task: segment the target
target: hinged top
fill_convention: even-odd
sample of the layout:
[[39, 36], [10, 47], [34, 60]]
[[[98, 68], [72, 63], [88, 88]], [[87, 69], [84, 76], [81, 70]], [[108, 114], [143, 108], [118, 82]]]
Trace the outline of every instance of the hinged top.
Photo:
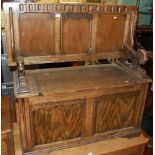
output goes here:
[[[15, 80], [14, 86], [15, 96], [18, 98], [38, 96], [48, 96], [48, 95], [52, 96], [53, 101], [57, 99], [62, 100], [64, 100], [64, 97], [60, 95], [64, 95], [65, 97], [70, 96], [74, 96], [75, 94], [75, 97], [79, 96], [85, 98], [85, 95], [92, 94], [90, 95], [95, 95], [96, 92], [98, 96], [100, 90], [103, 96], [104, 93], [114, 92], [119, 89], [124, 91], [125, 90], [120, 88], [126, 88], [128, 92], [129, 91], [130, 87], [133, 92], [133, 88], [138, 89], [137, 85], [141, 85], [140, 84], [145, 82], [149, 82], [149, 78], [139, 75], [131, 70], [124, 68], [118, 64], [103, 64], [101, 65], [92, 65], [76, 67], [55, 68], [49, 69], [27, 70], [26, 71], [26, 77], [27, 84], [29, 88], [29, 93], [18, 93], [18, 79], [14, 78]], [[17, 76], [16, 71], [14, 74], [15, 77]]]
[[50, 4], [28, 3], [4, 3], [4, 7], [5, 25], [7, 41], [8, 61], [9, 65], [16, 65], [15, 61], [17, 56], [23, 56], [25, 65], [36, 64], [49, 63], [54, 62], [77, 61], [84, 60], [103, 59], [107, 59], [122, 58], [124, 55], [123, 47], [125, 43], [132, 47], [133, 43], [133, 36], [136, 22], [137, 18], [137, 7], [115, 6], [107, 6], [100, 4]]

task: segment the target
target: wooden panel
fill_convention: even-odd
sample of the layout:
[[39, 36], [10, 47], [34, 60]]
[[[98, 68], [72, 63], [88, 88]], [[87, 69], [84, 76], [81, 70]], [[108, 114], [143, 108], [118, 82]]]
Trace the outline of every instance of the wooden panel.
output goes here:
[[20, 14], [19, 19], [20, 38], [21, 50], [22, 55], [25, 56], [36, 56], [49, 55], [54, 54], [54, 44], [55, 46], [54, 39], [54, 16], [53, 14], [45, 13], [47, 14], [39, 13], [40, 14], [35, 13], [32, 13], [28, 14]]
[[84, 118], [85, 100], [72, 100], [70, 101], [62, 102], [44, 103], [36, 105], [31, 106], [31, 125], [34, 143], [36, 145], [65, 140], [80, 137], [83, 132]]
[[137, 125], [135, 121], [138, 116], [137, 110], [138, 110], [137, 104], [138, 104], [137, 100], [138, 98], [139, 92], [134, 92], [130, 93], [125, 93], [112, 95], [102, 96], [95, 98], [95, 121], [94, 119], [95, 127], [95, 133], [99, 133], [109, 131], [118, 129]]
[[96, 52], [114, 52], [118, 50], [121, 50], [122, 48], [123, 43], [124, 31], [126, 16], [122, 14], [104, 14], [100, 15], [99, 13], [98, 18], [97, 28], [96, 37]]
[[[5, 3], [4, 8], [5, 24], [7, 40], [8, 61], [9, 65], [15, 66], [15, 53], [21, 51], [23, 56], [24, 56], [25, 64], [29, 65], [32, 64], [39, 64], [55, 62], [77, 61], [81, 61], [99, 59], [108, 59], [123, 58], [124, 55], [119, 51], [123, 45], [122, 39], [124, 31], [127, 32], [128, 30], [123, 30], [125, 27], [126, 14], [132, 10], [133, 14], [133, 18], [135, 22], [136, 16], [136, 7], [124, 6], [108, 6], [101, 4], [56, 4], [22, 3]], [[63, 19], [61, 23], [60, 22], [63, 14], [69, 14], [71, 15], [76, 14], [74, 20], [71, 16], [66, 20]], [[127, 42], [131, 42], [133, 35], [129, 35], [125, 32], [126, 36]], [[125, 28], [129, 29], [136, 26], [134, 21], [132, 25]], [[91, 16], [95, 19], [93, 20], [80, 16]], [[13, 9], [12, 10], [11, 16], [9, 14], [9, 8]], [[52, 13], [56, 16], [57, 20], [55, 22]], [[95, 53], [95, 45], [96, 47], [96, 51], [99, 53]], [[116, 52], [109, 52], [114, 50]], [[98, 16], [99, 14], [99, 18], [95, 18]], [[11, 21], [10, 17], [13, 17]], [[96, 24], [98, 25], [96, 29]], [[62, 28], [62, 31], [59, 30]], [[96, 37], [98, 38], [96, 41]], [[63, 53], [61, 53], [61, 49]]]
[[88, 19], [87, 20], [87, 15], [89, 19], [90, 18], [89, 16], [91, 15], [87, 14], [74, 14], [70, 13], [72, 14], [66, 14], [62, 15], [62, 52], [64, 52], [66, 54], [72, 54], [87, 53], [89, 49], [88, 50], [89, 45], [89, 41], [90, 23]]

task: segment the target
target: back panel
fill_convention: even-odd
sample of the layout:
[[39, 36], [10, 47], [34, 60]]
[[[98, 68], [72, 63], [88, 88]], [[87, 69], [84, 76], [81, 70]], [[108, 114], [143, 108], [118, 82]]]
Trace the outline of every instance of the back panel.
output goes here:
[[84, 60], [98, 59], [121, 58], [123, 55], [122, 47], [125, 42], [132, 46], [133, 42], [133, 35], [136, 21], [137, 13], [137, 7], [115, 6], [107, 6], [100, 4], [49, 4], [27, 3], [5, 3], [4, 5], [5, 23], [7, 35], [7, 41], [8, 55], [9, 65], [15, 65], [15, 60], [16, 56], [20, 55], [24, 57], [25, 64], [39, 64], [55, 62], [77, 61]]

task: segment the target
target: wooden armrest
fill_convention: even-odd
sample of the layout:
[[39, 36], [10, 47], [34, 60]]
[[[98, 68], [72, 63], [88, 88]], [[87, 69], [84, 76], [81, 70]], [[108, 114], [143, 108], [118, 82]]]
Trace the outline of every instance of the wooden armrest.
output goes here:
[[22, 147], [21, 138], [20, 132], [19, 123], [14, 123], [13, 126], [13, 131], [14, 139], [14, 143], [15, 155], [23, 155], [23, 151]]
[[145, 64], [148, 60], [153, 60], [153, 53], [152, 51], [148, 51], [144, 49], [140, 49], [137, 51], [136, 51], [128, 45], [126, 44], [125, 43], [124, 48], [128, 54], [132, 62], [133, 66], [138, 67], [141, 63], [141, 65]]

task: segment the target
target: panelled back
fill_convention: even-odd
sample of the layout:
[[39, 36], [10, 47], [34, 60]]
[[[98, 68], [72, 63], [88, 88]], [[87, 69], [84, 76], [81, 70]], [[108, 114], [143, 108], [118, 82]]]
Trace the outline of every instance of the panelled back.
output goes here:
[[54, 23], [55, 19], [53, 14], [47, 13], [48, 14], [38, 13], [40, 14], [34, 13], [30, 13], [25, 14], [20, 14], [19, 19], [20, 40], [21, 50], [22, 56], [28, 57], [29, 56], [34, 56], [49, 55], [54, 54], [54, 49], [55, 43], [54, 45], [55, 39], [55, 35], [54, 31], [55, 27]]
[[83, 14], [71, 13], [67, 14], [67, 13], [62, 15], [62, 20], [61, 35], [62, 40], [61, 41], [61, 49], [62, 53], [67, 54], [75, 54], [84, 53], [88, 53], [89, 49], [90, 32], [91, 30], [90, 25], [91, 15], [87, 14]]
[[123, 44], [124, 32], [126, 17], [126, 15], [124, 14], [120, 14], [116, 13], [118, 14], [107, 14], [99, 15], [98, 18], [96, 40], [96, 52], [114, 52], [122, 49]]
[[122, 57], [122, 48], [124, 43], [127, 42], [132, 43], [133, 35], [137, 13], [136, 7], [116, 6], [105, 6], [101, 4], [55, 4], [19, 3], [4, 3], [4, 10], [7, 35], [8, 49], [9, 65], [15, 65], [15, 57], [19, 55], [23, 56], [26, 64], [37, 64], [54, 62], [58, 62], [82, 60], [97, 59], [120, 58]]

